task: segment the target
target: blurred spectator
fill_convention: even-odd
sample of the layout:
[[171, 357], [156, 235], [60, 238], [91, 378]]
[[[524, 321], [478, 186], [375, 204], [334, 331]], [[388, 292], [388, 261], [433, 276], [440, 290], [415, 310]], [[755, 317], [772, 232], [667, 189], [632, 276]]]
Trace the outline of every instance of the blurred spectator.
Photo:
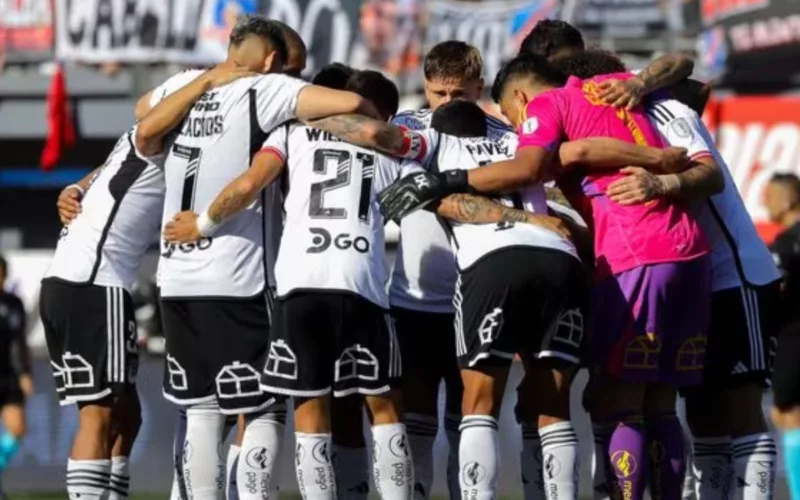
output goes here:
[[422, 10], [421, 2], [417, 0], [368, 0], [362, 5], [360, 23], [363, 43], [367, 52], [368, 61], [365, 63], [396, 76], [417, 70], [420, 65], [421, 14]]
[[784, 276], [784, 292], [786, 312], [795, 318], [800, 318], [800, 178], [793, 174], [775, 174], [766, 188], [764, 201], [771, 220], [780, 224], [785, 229], [777, 237], [771, 249], [774, 257]]

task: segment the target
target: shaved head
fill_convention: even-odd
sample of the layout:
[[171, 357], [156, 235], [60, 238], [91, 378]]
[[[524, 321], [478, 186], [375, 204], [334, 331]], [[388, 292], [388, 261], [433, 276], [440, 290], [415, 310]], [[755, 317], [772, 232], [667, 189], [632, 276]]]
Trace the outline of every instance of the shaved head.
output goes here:
[[276, 24], [279, 25], [285, 39], [288, 51], [288, 57], [284, 65], [284, 73], [298, 78], [306, 66], [307, 48], [300, 35], [292, 28], [283, 22], [275, 21]]

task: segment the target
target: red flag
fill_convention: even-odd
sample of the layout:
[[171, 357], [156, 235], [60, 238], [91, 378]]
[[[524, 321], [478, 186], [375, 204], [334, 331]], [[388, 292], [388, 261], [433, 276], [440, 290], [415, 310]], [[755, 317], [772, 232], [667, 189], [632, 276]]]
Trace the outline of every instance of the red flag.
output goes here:
[[59, 64], [52, 78], [47, 99], [47, 114], [48, 136], [40, 159], [41, 167], [45, 170], [49, 170], [58, 164], [65, 150], [73, 145], [75, 141], [75, 131], [68, 105], [68, 101], [63, 66]]

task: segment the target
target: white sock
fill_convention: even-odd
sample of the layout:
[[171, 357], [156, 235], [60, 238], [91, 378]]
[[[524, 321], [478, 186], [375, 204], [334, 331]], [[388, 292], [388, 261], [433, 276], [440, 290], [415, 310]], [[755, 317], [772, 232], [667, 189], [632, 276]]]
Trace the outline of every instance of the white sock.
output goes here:
[[129, 468], [129, 462], [128, 457], [122, 456], [116, 456], [111, 458], [111, 464], [109, 490], [110, 490], [109, 500], [122, 500], [128, 498], [129, 487], [130, 483]]
[[543, 459], [542, 464], [544, 475], [544, 486], [547, 500], [576, 500], [578, 496], [578, 482], [579, 468], [578, 445], [577, 437], [570, 421], [562, 421], [538, 429], [542, 445], [542, 453]]
[[693, 438], [686, 432], [684, 432], [684, 437], [686, 445], [685, 448], [686, 472], [684, 478], [683, 489], [681, 497], [682, 500], [697, 500], [695, 489], [696, 483], [694, 473], [694, 465]]
[[733, 439], [732, 443], [733, 449], [733, 462], [737, 479], [737, 490], [742, 489], [742, 500], [772, 500], [774, 493], [774, 488], [776, 465], [776, 447], [772, 435], [765, 433], [760, 433]]
[[183, 460], [183, 479], [186, 490], [187, 497], [193, 500], [223, 500], [225, 488], [225, 465], [220, 454], [220, 445], [223, 438], [223, 432], [225, 425], [225, 416], [220, 413], [218, 405], [214, 402], [190, 406], [187, 410], [187, 424]]
[[460, 432], [459, 428], [463, 417], [459, 414], [449, 412], [445, 414], [444, 422], [445, 432], [449, 447], [448, 460], [446, 472], [447, 481], [450, 500], [461, 500], [460, 471]]
[[68, 459], [66, 478], [68, 496], [70, 500], [104, 500], [109, 499], [109, 486], [111, 467], [111, 460], [107, 459], [85, 460], [76, 460]]
[[184, 408], [179, 408], [179, 417], [176, 424], [173, 445], [173, 480], [171, 489], [170, 500], [186, 500], [182, 494], [182, 480], [183, 452], [185, 444], [186, 424], [186, 412]]
[[332, 441], [331, 434], [314, 434], [296, 433], [295, 463], [298, 487], [304, 500], [333, 500], [337, 499], [336, 488], [336, 481], [331, 460], [331, 449]]
[[267, 498], [278, 500], [278, 490], [281, 450], [284, 434], [286, 413], [284, 408], [280, 409], [261, 414], [247, 419], [237, 469], [238, 496], [239, 500], [260, 500]]
[[520, 461], [523, 489], [523, 496], [524, 500], [543, 500], [546, 498], [544, 488], [544, 479], [542, 465], [542, 451], [538, 428], [536, 424], [521, 423], [522, 441], [522, 450], [520, 456]]
[[369, 493], [369, 478], [370, 468], [368, 464], [368, 453], [366, 448], [350, 448], [334, 444], [332, 460], [336, 477], [338, 496], [339, 500], [366, 500]]
[[460, 428], [460, 445], [459, 452], [461, 468], [460, 483], [462, 498], [473, 500], [494, 500], [497, 496], [497, 484], [499, 465], [498, 423], [494, 417], [483, 415], [464, 416]]
[[410, 500], [414, 494], [414, 486], [413, 463], [408, 444], [405, 425], [400, 423], [378, 425], [372, 427], [373, 445], [373, 479], [379, 494], [382, 500]]
[[606, 443], [607, 435], [607, 431], [606, 427], [600, 424], [593, 424], [592, 427], [594, 437], [593, 442], [592, 467], [593, 489], [593, 500], [609, 500], [611, 490], [608, 481], [607, 455], [608, 453]]
[[241, 447], [235, 444], [230, 444], [226, 460], [226, 487], [225, 498], [228, 500], [239, 500], [237, 481], [238, 458], [239, 458]]
[[438, 421], [436, 417], [415, 413], [406, 413], [405, 419], [411, 453], [414, 464], [414, 499], [419, 500], [424, 500], [430, 497], [434, 474], [433, 463], [433, 449], [438, 429]]
[[730, 478], [732, 467], [732, 448], [730, 436], [711, 438], [698, 437], [694, 439], [693, 450], [693, 460], [691, 470], [691, 475], [694, 479], [695, 496], [699, 500], [727, 500], [730, 489]]

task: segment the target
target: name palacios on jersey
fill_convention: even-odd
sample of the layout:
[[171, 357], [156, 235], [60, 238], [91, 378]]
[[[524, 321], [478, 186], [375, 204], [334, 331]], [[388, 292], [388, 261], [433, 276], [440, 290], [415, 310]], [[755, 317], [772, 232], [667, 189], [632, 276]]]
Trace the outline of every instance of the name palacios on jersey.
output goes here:
[[[222, 134], [224, 121], [222, 114], [215, 114], [210, 116], [190, 117], [186, 118], [180, 132], [180, 136], [197, 137], [209, 137]], [[193, 111], [214, 113], [220, 109], [220, 103], [217, 99], [219, 92], [207, 92], [200, 97], [193, 107]]]

